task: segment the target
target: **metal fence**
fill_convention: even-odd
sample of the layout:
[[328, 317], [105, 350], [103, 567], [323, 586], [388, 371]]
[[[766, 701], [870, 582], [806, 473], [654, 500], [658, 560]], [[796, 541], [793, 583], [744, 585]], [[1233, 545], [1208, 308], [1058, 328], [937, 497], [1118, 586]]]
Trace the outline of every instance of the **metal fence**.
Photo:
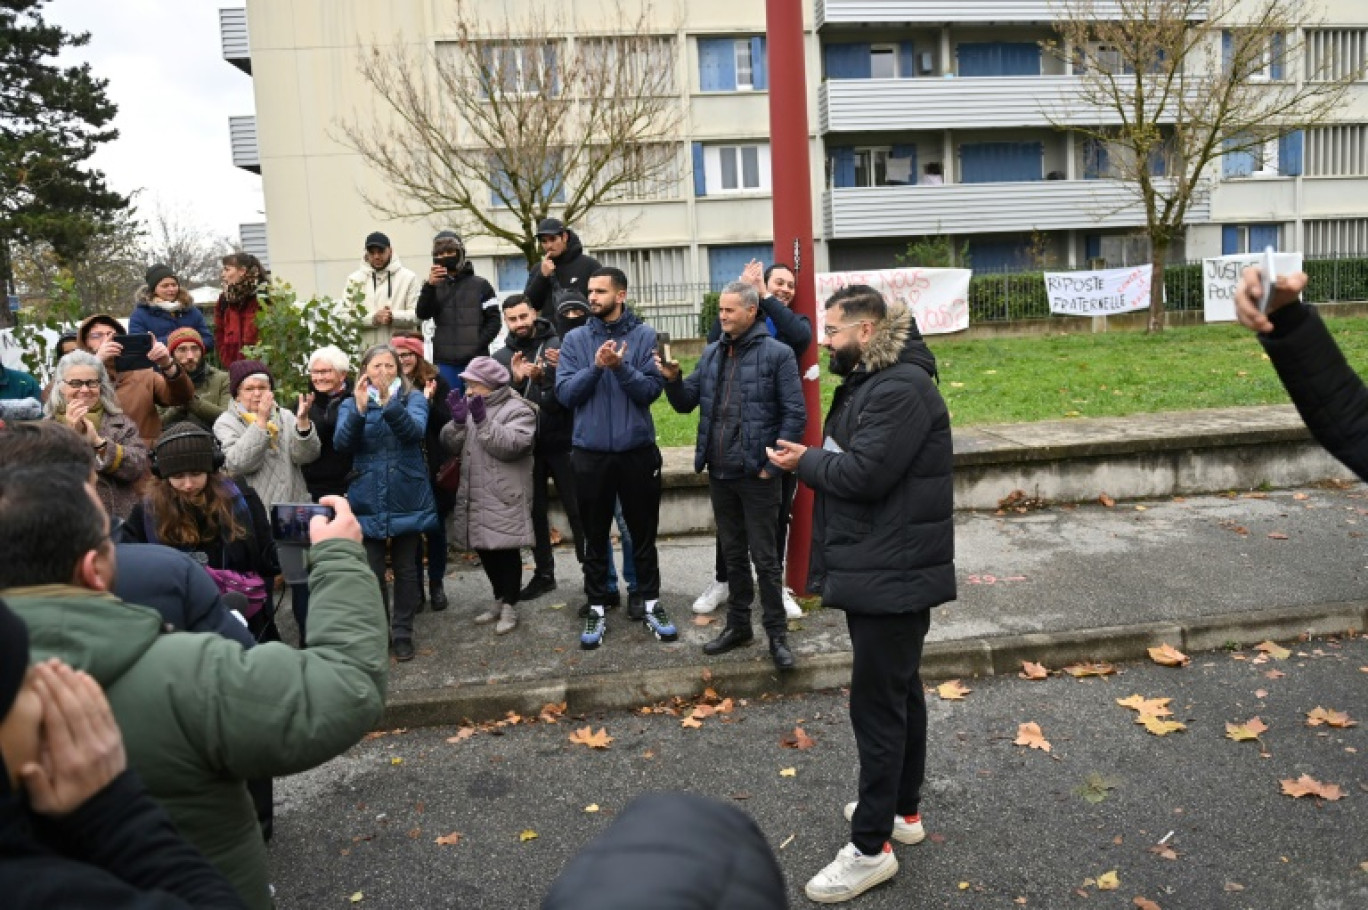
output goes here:
[[699, 338], [704, 334], [701, 324], [702, 315], [707, 295], [715, 293], [706, 282], [668, 285], [639, 285], [629, 288], [628, 300], [636, 314], [659, 332], [665, 332], [675, 339]]

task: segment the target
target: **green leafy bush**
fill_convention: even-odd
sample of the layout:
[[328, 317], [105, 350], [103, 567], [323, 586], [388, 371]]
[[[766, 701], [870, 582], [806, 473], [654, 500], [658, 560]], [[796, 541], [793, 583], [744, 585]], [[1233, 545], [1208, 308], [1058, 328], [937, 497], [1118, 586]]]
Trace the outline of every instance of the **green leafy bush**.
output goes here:
[[364, 321], [363, 291], [359, 288], [344, 301], [317, 295], [302, 303], [290, 283], [276, 279], [257, 292], [262, 304], [256, 318], [260, 343], [244, 349], [244, 355], [265, 362], [275, 379], [279, 402], [290, 402], [295, 396], [308, 390], [308, 357], [319, 348], [331, 344], [354, 356], [360, 354], [362, 328]]
[[699, 337], [706, 338], [718, 316], [720, 292], [708, 292], [704, 294], [699, 320]]

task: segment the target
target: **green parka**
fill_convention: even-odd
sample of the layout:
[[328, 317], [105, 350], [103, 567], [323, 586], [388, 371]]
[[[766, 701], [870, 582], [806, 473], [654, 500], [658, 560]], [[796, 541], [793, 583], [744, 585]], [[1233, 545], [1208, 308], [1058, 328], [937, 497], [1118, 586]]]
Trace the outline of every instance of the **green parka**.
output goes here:
[[182, 832], [227, 877], [250, 908], [270, 908], [267, 855], [245, 780], [290, 775], [320, 765], [353, 745], [381, 718], [387, 671], [387, 625], [377, 582], [358, 543], [331, 539], [312, 548], [310, 648], [301, 652], [278, 642], [247, 649], [217, 634], [165, 633], [158, 613], [88, 589], [59, 585], [5, 590], [4, 599], [29, 627], [33, 662], [55, 657], [90, 673], [104, 688], [123, 733], [129, 761]]

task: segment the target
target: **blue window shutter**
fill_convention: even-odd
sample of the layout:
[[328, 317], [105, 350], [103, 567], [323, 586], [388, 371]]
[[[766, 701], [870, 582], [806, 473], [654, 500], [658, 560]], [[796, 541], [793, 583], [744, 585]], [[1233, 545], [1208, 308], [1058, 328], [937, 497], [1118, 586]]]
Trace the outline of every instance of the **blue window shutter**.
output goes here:
[[1234, 255], [1243, 252], [1239, 247], [1239, 226], [1235, 225], [1225, 225], [1222, 229], [1222, 255]]
[[1279, 166], [1281, 175], [1294, 177], [1303, 175], [1303, 155], [1304, 135], [1303, 131], [1298, 130], [1282, 137], [1279, 141]]
[[1032, 43], [960, 43], [957, 48], [960, 77], [1031, 76], [1040, 75], [1040, 47]]
[[901, 78], [912, 78], [915, 74], [915, 46], [913, 41], [905, 41], [899, 43], [899, 73]]
[[842, 148], [838, 147], [831, 150], [834, 163], [833, 174], [833, 188], [846, 188], [855, 186], [855, 156], [853, 148], [846, 147]]
[[1043, 144], [1038, 142], [997, 142], [968, 144], [962, 145], [960, 151], [961, 159], [962, 183], [974, 183], [1033, 181], [1042, 179], [1043, 153]]
[[706, 179], [704, 157], [704, 151], [702, 143], [694, 142], [692, 146], [694, 189], [695, 196], [702, 197], [706, 195]]
[[525, 287], [528, 277], [527, 261], [521, 256], [508, 256], [496, 258], [497, 287], [501, 291], [520, 291]]
[[1250, 225], [1248, 229], [1249, 239], [1249, 252], [1261, 252], [1268, 247], [1278, 249], [1280, 245], [1281, 226], [1277, 224], [1261, 224], [1259, 225]]
[[752, 64], [752, 85], [755, 90], [763, 90], [768, 88], [766, 46], [766, 39], [762, 37], [752, 37], [750, 41], [750, 45]]
[[698, 43], [700, 66], [700, 91], [736, 91], [735, 55], [735, 39], [730, 38], [716, 39], [705, 39], [699, 38]]
[[1222, 30], [1222, 64], [1223, 72], [1229, 73], [1233, 65], [1234, 47], [1234, 37], [1231, 31], [1227, 30]]
[[1000, 75], [1009, 76], [1039, 76], [1041, 69], [1041, 54], [1040, 47], [1034, 43], [1013, 43], [1002, 45], [1003, 71]]
[[866, 43], [849, 43], [845, 44], [829, 44], [825, 46], [827, 79], [867, 79], [872, 77], [872, 63], [870, 55], [870, 45]]
[[892, 159], [908, 159], [908, 177], [905, 185], [915, 185], [918, 181], [917, 150], [916, 145], [892, 145], [889, 155], [890, 161], [890, 173], [888, 179], [889, 184], [904, 182], [893, 178], [892, 172]]
[[1247, 177], [1253, 173], [1255, 161], [1252, 150], [1227, 151], [1223, 157], [1223, 176], [1228, 178], [1235, 177]]
[[1095, 234], [1085, 235], [1085, 258], [1090, 261], [1096, 259], [1101, 258], [1101, 235]]
[[957, 46], [956, 51], [958, 62], [958, 76], [963, 77], [977, 77], [999, 75], [994, 71], [993, 54], [994, 45], [977, 43], [962, 43]]
[[1270, 65], [1270, 75], [1272, 80], [1282, 80], [1285, 75], [1285, 59], [1286, 47], [1284, 35], [1280, 32], [1272, 35], [1270, 51], [1271, 60]]
[[712, 289], [717, 290], [729, 283], [737, 280], [748, 262], [754, 259], [766, 264], [773, 260], [773, 244], [747, 244], [745, 245], [717, 246], [708, 248], [709, 278]]

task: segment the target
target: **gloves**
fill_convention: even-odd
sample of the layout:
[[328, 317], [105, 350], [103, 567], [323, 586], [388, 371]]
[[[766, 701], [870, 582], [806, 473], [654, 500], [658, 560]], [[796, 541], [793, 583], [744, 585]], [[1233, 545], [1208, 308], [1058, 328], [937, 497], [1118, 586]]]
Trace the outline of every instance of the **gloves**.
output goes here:
[[481, 395], [469, 396], [468, 403], [469, 411], [470, 415], [477, 424], [482, 423], [485, 419], [487, 415], [487, 411], [485, 398]]
[[448, 395], [447, 402], [451, 412], [453, 422], [464, 424], [469, 413], [469, 409], [466, 400], [459, 392], [453, 391]]

